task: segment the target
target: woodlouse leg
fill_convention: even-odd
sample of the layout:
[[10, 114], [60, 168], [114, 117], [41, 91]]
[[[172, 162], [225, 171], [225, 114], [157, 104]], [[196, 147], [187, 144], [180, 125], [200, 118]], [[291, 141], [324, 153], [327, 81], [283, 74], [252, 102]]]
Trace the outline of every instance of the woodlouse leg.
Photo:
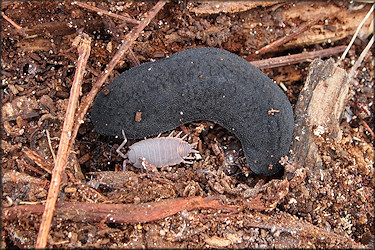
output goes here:
[[127, 138], [126, 138], [124, 130], [122, 130], [122, 135], [123, 133], [124, 140], [120, 146], [116, 149], [116, 151], [119, 155], [125, 159], [128, 157], [120, 151], [125, 145], [127, 142]]
[[188, 135], [189, 134], [185, 134], [181, 139], [182, 140], [184, 140]]
[[160, 132], [157, 137], [158, 138], [160, 138], [161, 134]]
[[175, 131], [174, 129], [168, 136], [168, 137], [172, 137], [172, 136]]
[[199, 151], [194, 149], [192, 149], [191, 148], [190, 153], [199, 153]]
[[194, 160], [196, 158], [194, 157], [186, 157], [183, 159], [188, 160]]
[[127, 163], [129, 163], [128, 159], [125, 159], [123, 162], [123, 171], [124, 173], [127, 169]]
[[183, 161], [184, 164], [193, 164], [195, 162], [191, 161]]
[[174, 137], [177, 138], [182, 134], [182, 131], [181, 131]]
[[147, 158], [141, 157], [139, 159], [141, 163], [141, 169], [145, 171], [148, 174], [158, 175], [159, 173], [156, 166], [153, 165], [149, 163], [146, 159]]

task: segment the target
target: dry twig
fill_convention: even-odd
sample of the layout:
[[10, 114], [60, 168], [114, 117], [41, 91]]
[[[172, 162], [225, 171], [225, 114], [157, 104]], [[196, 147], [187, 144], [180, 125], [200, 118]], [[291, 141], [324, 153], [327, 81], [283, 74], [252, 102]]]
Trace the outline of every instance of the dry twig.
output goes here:
[[23, 28], [17, 24], [11, 19], [2, 12], [1, 13], [3, 18], [8, 21], [11, 25], [15, 27], [20, 34], [21, 36], [26, 37], [26, 34]]
[[70, 145], [69, 143], [71, 135], [71, 130], [74, 123], [75, 115], [78, 104], [82, 81], [88, 59], [90, 54], [91, 46], [90, 47], [91, 39], [88, 35], [84, 35], [78, 48], [79, 55], [77, 67], [71, 89], [69, 101], [66, 113], [58, 151], [55, 166], [52, 172], [52, 176], [47, 199], [35, 247], [38, 248], [44, 248], [46, 245], [52, 219], [60, 187], [62, 173], [66, 165], [70, 150]]
[[56, 161], [56, 156], [52, 146], [50, 135], [48, 129], [44, 130], [46, 131], [46, 134], [48, 142], [49, 147], [53, 158], [54, 162]]
[[25, 160], [21, 159], [16, 159], [17, 165], [19, 167], [23, 167], [28, 169], [42, 176], [46, 174], [45, 173], [38, 169], [28, 164]]
[[[66, 202], [56, 209], [56, 213], [63, 216], [64, 218], [81, 222], [85, 221], [90, 222], [100, 222], [104, 220], [109, 223], [142, 223], [154, 221], [171, 216], [183, 210], [206, 209], [212, 209], [230, 212], [235, 212], [239, 211], [239, 206], [226, 205], [222, 203], [220, 199], [213, 197], [207, 197], [205, 198], [197, 196], [198, 197], [187, 197], [161, 200], [157, 202], [152, 202], [140, 204], [115, 204], [93, 203], [71, 202]], [[16, 219], [19, 214], [24, 214], [28, 212], [39, 215], [43, 213], [44, 205], [27, 205], [25, 206], [14, 206], [3, 210], [2, 217], [6, 220], [11, 220]]]
[[349, 78], [351, 79], [353, 78], [356, 71], [362, 62], [365, 56], [372, 46], [374, 42], [374, 36], [372, 36], [372, 37], [365, 48], [362, 52], [357, 60], [351, 69], [349, 74]]
[[2, 119], [3, 122], [9, 121], [13, 121], [17, 119], [19, 117], [23, 119], [23, 120], [35, 118], [33, 117], [39, 117], [39, 113], [37, 112], [31, 112], [29, 113], [23, 114], [19, 114], [7, 117]]
[[254, 61], [250, 61], [250, 63], [258, 68], [262, 69], [263, 68], [273, 68], [283, 66], [300, 63], [303, 62], [312, 60], [315, 58], [319, 58], [328, 57], [338, 53], [340, 53], [345, 50], [346, 46], [342, 45], [343, 46], [338, 46], [336, 47], [309, 52], [304, 52], [297, 54], [285, 56], [278, 57], [267, 59]]
[[82, 98], [82, 101], [78, 110], [77, 118], [72, 131], [72, 134], [70, 144], [72, 148], [73, 145], [80, 126], [84, 121], [84, 118], [89, 107], [91, 106], [94, 99], [99, 91], [101, 87], [108, 77], [118, 62], [123, 56], [133, 43], [138, 37], [143, 30], [150, 22], [163, 7], [167, 3], [164, 1], [159, 1], [149, 12], [148, 16], [142, 20], [142, 21], [136, 28], [126, 35], [124, 42], [108, 64], [97, 80], [93, 85], [92, 89], [87, 95]]
[[265, 46], [258, 50], [255, 54], [251, 54], [246, 57], [246, 60], [251, 60], [261, 55], [271, 51], [276, 48], [286, 43], [302, 33], [307, 30], [313, 25], [317, 23], [323, 16], [321, 13], [320, 15], [319, 15], [308, 22], [302, 25], [296, 30], [292, 33], [283, 37], [282, 38], [275, 41], [270, 44]]
[[375, 4], [373, 4], [369, 11], [366, 15], [361, 22], [358, 27], [349, 44], [346, 49], [342, 55], [340, 59], [343, 60], [346, 56], [351, 47], [355, 40], [359, 32], [363, 25], [369, 17], [374, 10], [375, 6]]
[[120, 19], [126, 22], [134, 24], [139, 24], [140, 22], [140, 21], [127, 17], [113, 13], [109, 11], [92, 6], [82, 2], [75, 2], [75, 4], [83, 8], [85, 8], [92, 11], [99, 13], [97, 14], [101, 14], [101, 13], [115, 18]]
[[29, 147], [25, 147], [24, 146], [23, 151], [26, 155], [29, 158], [41, 168], [50, 174], [52, 173], [53, 167], [53, 163], [42, 157], [34, 151], [28, 148]]
[[374, 132], [373, 131], [367, 123], [363, 120], [361, 122], [362, 124], [369, 133], [370, 133], [372, 139], [373, 137], [374, 139]]

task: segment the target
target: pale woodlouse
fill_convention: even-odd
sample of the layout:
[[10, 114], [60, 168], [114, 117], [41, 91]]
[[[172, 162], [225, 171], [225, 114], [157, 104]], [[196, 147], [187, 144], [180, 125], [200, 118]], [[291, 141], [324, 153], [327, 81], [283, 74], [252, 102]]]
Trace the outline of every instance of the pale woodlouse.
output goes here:
[[195, 157], [188, 157], [189, 154], [200, 152], [193, 148], [197, 143], [197, 142], [190, 144], [183, 140], [188, 136], [186, 135], [181, 138], [179, 138], [182, 132], [182, 131], [178, 133], [175, 137], [172, 136], [174, 132], [173, 130], [167, 137], [160, 137], [161, 133], [155, 138], [146, 139], [135, 143], [130, 146], [128, 152], [125, 154], [120, 151], [125, 145], [127, 141], [124, 131], [122, 131], [123, 136], [124, 140], [121, 144], [116, 151], [119, 155], [125, 159], [123, 163], [123, 169], [126, 170], [126, 164], [129, 163], [138, 168], [142, 168], [142, 163], [146, 162], [151, 165], [160, 168], [166, 166], [171, 166], [176, 165], [180, 163], [192, 164], [194, 162], [186, 160], [193, 160]]

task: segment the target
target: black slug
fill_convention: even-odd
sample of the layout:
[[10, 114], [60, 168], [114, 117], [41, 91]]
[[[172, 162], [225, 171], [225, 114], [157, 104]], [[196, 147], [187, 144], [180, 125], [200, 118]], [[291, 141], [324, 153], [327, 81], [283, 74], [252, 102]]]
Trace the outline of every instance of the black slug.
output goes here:
[[184, 123], [201, 120], [206, 120], [216, 122], [235, 134], [240, 140], [250, 168], [254, 173], [262, 175], [272, 175], [280, 171], [282, 167], [278, 162], [282, 156], [287, 156], [291, 141], [294, 123], [293, 112], [290, 103], [283, 92], [274, 82], [258, 69], [237, 55], [224, 50], [213, 48], [196, 48], [177, 53], [165, 59], [155, 62], [144, 63], [125, 72], [115, 79], [107, 88], [106, 93], [102, 92], [97, 95], [91, 114], [93, 123], [97, 132], [102, 134], [122, 137], [122, 129], [127, 137], [135, 139], [152, 136], [175, 128]]

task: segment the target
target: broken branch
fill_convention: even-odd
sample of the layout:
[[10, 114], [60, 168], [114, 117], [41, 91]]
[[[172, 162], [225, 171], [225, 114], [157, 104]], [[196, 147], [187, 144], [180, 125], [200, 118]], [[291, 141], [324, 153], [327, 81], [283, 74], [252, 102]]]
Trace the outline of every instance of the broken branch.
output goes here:
[[304, 52], [297, 54], [291, 55], [272, 58], [261, 60], [254, 61], [250, 61], [250, 63], [260, 69], [267, 68], [272, 68], [295, 64], [312, 60], [316, 58], [321, 57], [319, 58], [327, 57], [340, 53], [345, 50], [346, 46], [342, 45], [343, 46], [338, 46], [336, 47], [309, 52]]
[[84, 34], [82, 37], [81, 43], [78, 48], [79, 56], [77, 64], [77, 67], [71, 89], [69, 101], [66, 113], [58, 151], [55, 166], [52, 172], [52, 176], [47, 199], [35, 247], [38, 248], [44, 248], [46, 245], [52, 219], [55, 208], [56, 202], [60, 188], [62, 173], [66, 165], [68, 157], [70, 153], [70, 142], [71, 132], [74, 122], [75, 115], [78, 104], [82, 81], [88, 59], [90, 54], [91, 46], [90, 47], [91, 39], [89, 36]]
[[271, 51], [284, 44], [291, 40], [302, 33], [307, 30], [313, 25], [317, 23], [323, 16], [324, 15], [320, 14], [319, 15], [308, 22], [302, 25], [296, 30], [292, 33], [283, 37], [282, 38], [275, 41], [270, 44], [265, 46], [257, 51], [256, 52], [255, 54], [251, 54], [246, 57], [246, 60], [250, 60], [255, 58], [261, 55]]
[[11, 19], [2, 12], [1, 13], [3, 18], [9, 22], [13, 27], [15, 27], [20, 34], [21, 36], [26, 37], [26, 34], [23, 28], [17, 24]]
[[101, 13], [115, 18], [120, 19], [126, 22], [134, 24], [139, 24], [140, 22], [140, 21], [130, 18], [120, 15], [113, 13], [109, 11], [92, 6], [82, 2], [75, 2], [75, 4], [83, 8], [85, 8], [92, 11], [97, 12], [98, 15], [102, 14]]
[[[56, 214], [73, 221], [84, 222], [100, 222], [104, 220], [109, 223], [144, 223], [159, 220], [173, 215], [183, 210], [206, 209], [210, 209], [221, 210], [231, 212], [237, 212], [239, 208], [238, 206], [224, 205], [218, 198], [212, 197], [188, 197], [180, 198], [167, 199], [156, 202], [151, 202], [140, 204], [115, 204], [93, 203], [69, 202], [62, 203], [62, 206], [56, 208]], [[23, 206], [14, 206], [3, 210], [2, 215], [5, 220], [11, 220], [15, 219], [21, 214], [30, 213], [38, 215], [42, 214], [45, 207], [44, 205], [25, 205]]]

